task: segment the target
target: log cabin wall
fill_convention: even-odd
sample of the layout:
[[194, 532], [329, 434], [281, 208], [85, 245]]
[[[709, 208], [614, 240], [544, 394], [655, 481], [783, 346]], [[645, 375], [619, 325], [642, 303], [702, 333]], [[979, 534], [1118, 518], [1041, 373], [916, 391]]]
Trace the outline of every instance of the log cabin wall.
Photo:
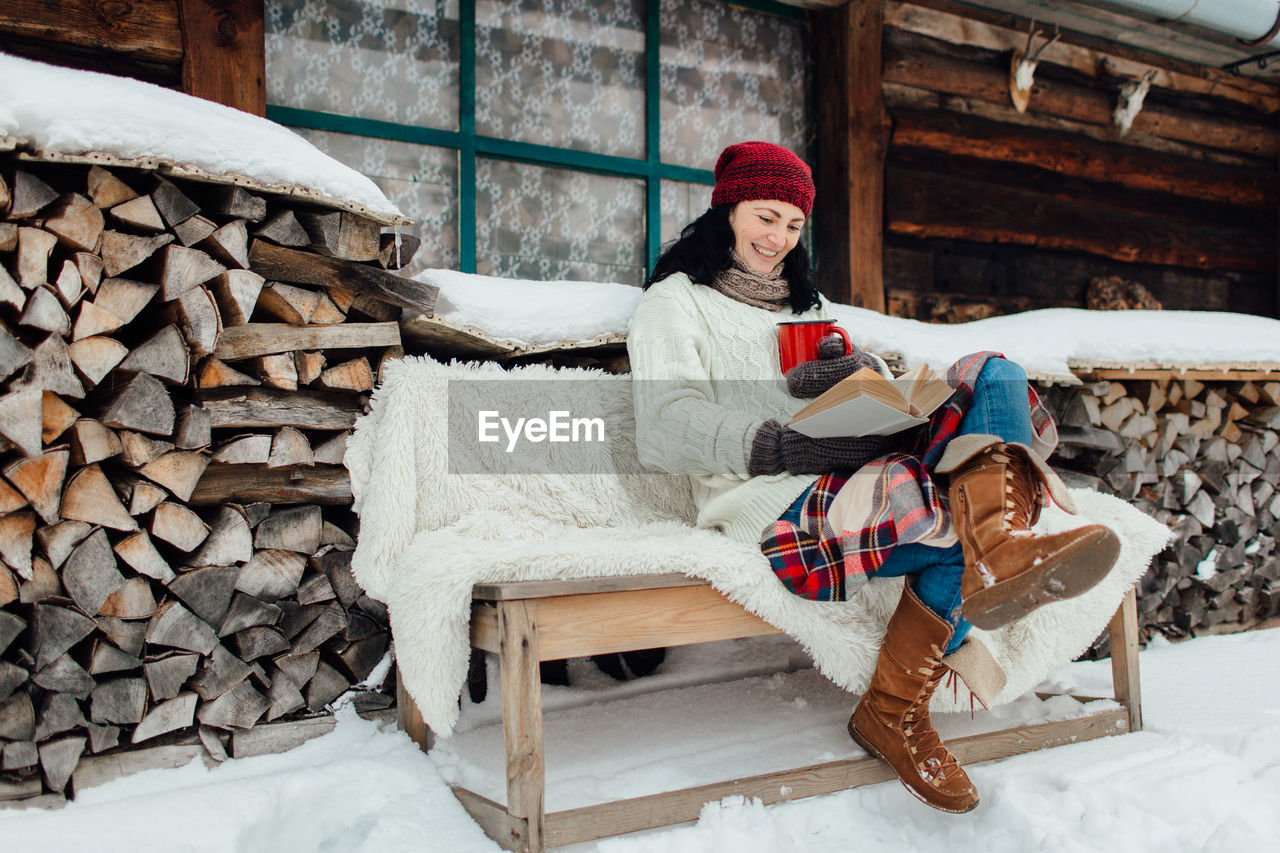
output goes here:
[[[883, 145], [883, 284], [886, 309], [897, 315], [952, 321], [1042, 307], [1084, 307], [1089, 280], [1113, 275], [1143, 285], [1166, 307], [1277, 315], [1277, 125], [1280, 91], [1266, 83], [1069, 34], [1043, 53], [1027, 111], [1019, 114], [1010, 101], [1009, 84], [1011, 53], [1027, 44], [1027, 22], [940, 0], [882, 3], [881, 90], [887, 130], [877, 134], [875, 112], [830, 105], [851, 91], [866, 89], [867, 70], [828, 61], [835, 51], [866, 37], [865, 19], [878, 0], [814, 14], [817, 67], [838, 67], [852, 75], [848, 88], [819, 84], [820, 187], [845, 179], [856, 202], [864, 171], [832, 169], [831, 136]], [[1120, 136], [1111, 118], [1121, 85], [1149, 73], [1154, 83], [1130, 131]], [[840, 232], [834, 239], [819, 232], [820, 263], [839, 256], [844, 232], [868, 245], [856, 214], [838, 211]], [[845, 300], [874, 307], [874, 297], [857, 291], [874, 285], [856, 281]]]
[[135, 78], [182, 91], [261, 116], [266, 111], [263, 0], [133, 0], [124, 3], [101, 0], [0, 0], [0, 50], [53, 64]]

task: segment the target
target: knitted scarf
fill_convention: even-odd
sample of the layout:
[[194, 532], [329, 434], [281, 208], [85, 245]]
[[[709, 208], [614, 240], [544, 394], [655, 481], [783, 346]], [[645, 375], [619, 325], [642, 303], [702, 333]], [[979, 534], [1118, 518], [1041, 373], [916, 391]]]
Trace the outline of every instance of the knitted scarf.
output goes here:
[[790, 285], [782, 275], [781, 262], [770, 274], [762, 274], [752, 269], [731, 248], [731, 264], [715, 276], [712, 287], [736, 301], [775, 312], [780, 311], [790, 303]]

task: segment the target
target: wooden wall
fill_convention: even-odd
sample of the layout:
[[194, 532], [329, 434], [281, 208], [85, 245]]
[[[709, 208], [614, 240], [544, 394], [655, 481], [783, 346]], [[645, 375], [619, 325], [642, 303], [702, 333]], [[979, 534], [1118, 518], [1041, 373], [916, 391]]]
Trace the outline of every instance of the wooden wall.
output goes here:
[[[839, 164], [839, 148], [869, 135], [868, 122], [841, 104], [849, 91], [864, 90], [875, 69], [855, 68], [845, 80], [821, 77], [835, 51], [865, 37], [864, 21], [882, 7], [880, 90], [889, 129], [882, 159], [883, 178], [882, 272], [885, 306], [895, 313], [937, 319], [963, 319], [1036, 307], [1084, 305], [1083, 294], [1091, 278], [1115, 275], [1144, 285], [1168, 308], [1200, 308], [1277, 315], [1277, 131], [1280, 91], [1271, 85], [1069, 34], [1043, 54], [1027, 113], [1018, 113], [1010, 102], [1008, 80], [1012, 51], [1026, 46], [1026, 22], [937, 0], [912, 3], [854, 0], [849, 9], [815, 13], [815, 65], [819, 70], [820, 197], [827, 186], [858, 186], [876, 178]], [[865, 270], [854, 278], [840, 268], [845, 233], [864, 246], [875, 216], [850, 216], [818, 236], [820, 265], [834, 258], [827, 285], [841, 300], [874, 306]], [[1131, 131], [1121, 137], [1111, 119], [1120, 85], [1149, 71], [1155, 80]], [[874, 257], [865, 253], [853, 265], [874, 266]]]
[[136, 78], [182, 91], [260, 115], [265, 113], [265, 62], [262, 0], [58, 0], [0, 0], [0, 50], [54, 64]]

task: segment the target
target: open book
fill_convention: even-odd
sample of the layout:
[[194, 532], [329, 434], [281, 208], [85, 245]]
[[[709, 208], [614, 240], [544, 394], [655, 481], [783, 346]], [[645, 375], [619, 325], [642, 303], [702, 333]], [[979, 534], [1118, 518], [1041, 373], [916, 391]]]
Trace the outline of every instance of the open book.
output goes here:
[[932, 372], [926, 363], [894, 379], [888, 379], [872, 368], [864, 368], [848, 376], [806, 405], [793, 416], [790, 427], [812, 438], [875, 435], [889, 435], [927, 422], [928, 416], [949, 398], [954, 391], [943, 379]]

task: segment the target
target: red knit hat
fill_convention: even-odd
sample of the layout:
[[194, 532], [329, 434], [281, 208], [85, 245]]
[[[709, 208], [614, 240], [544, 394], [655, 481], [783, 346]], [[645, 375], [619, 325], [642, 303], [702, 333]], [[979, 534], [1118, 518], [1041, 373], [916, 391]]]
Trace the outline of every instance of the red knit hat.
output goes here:
[[720, 154], [714, 170], [716, 183], [711, 198], [712, 205], [755, 200], [778, 200], [793, 204], [809, 216], [816, 193], [810, 169], [799, 157], [786, 148], [767, 142], [753, 141], [730, 145]]

